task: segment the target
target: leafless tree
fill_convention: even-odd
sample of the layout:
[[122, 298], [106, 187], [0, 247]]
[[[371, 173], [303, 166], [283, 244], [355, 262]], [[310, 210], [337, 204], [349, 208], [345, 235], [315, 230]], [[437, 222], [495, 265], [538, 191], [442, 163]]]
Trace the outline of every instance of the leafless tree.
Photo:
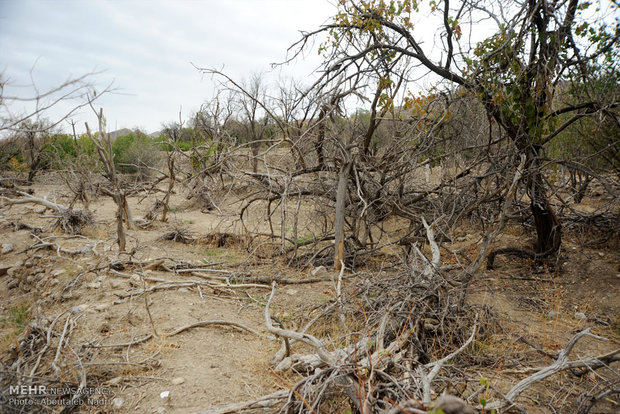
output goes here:
[[267, 98], [266, 93], [266, 87], [262, 74], [254, 73], [247, 82], [242, 82], [242, 90], [236, 90], [236, 100], [237, 108], [241, 123], [244, 129], [243, 134], [251, 150], [252, 169], [254, 173], [258, 172], [258, 156], [261, 148], [270, 138], [268, 128], [270, 118], [263, 110], [259, 102], [265, 103]]
[[91, 107], [97, 117], [98, 129], [97, 135], [92, 133], [87, 123], [85, 124], [88, 137], [94, 145], [105, 170], [105, 175], [112, 186], [112, 190], [111, 195], [117, 207], [116, 219], [117, 223], [117, 240], [120, 251], [125, 251], [126, 247], [126, 237], [123, 222], [125, 220], [129, 229], [133, 228], [133, 220], [126, 197], [127, 195], [122, 183], [116, 171], [110, 136], [106, 129], [106, 122], [102, 108], [98, 112], [91, 103]]

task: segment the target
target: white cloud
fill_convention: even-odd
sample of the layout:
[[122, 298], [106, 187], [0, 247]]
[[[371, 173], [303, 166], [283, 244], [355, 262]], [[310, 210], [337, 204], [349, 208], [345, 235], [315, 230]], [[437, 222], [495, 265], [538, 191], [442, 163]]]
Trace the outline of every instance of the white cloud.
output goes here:
[[[286, 49], [299, 38], [298, 30], [311, 30], [324, 23], [335, 10], [328, 1], [314, 0], [148, 1], [42, 1], [26, 0], [17, 2], [0, 0], [0, 49], [3, 55], [0, 70], [4, 69], [4, 76], [21, 85], [29, 83], [29, 71], [35, 61], [34, 78], [42, 91], [64, 81], [71, 75], [76, 76], [95, 70], [106, 70], [97, 77], [100, 88], [112, 80], [120, 93], [104, 96], [98, 104], [103, 106], [111, 128], [140, 126], [150, 131], [158, 129], [161, 123], [177, 118], [180, 105], [187, 115], [211, 95], [211, 81], [204, 80], [193, 66], [225, 68], [226, 72], [239, 79], [253, 72], [270, 70], [270, 63], [283, 61], [286, 57]], [[285, 69], [285, 73], [295, 73], [298, 78], [305, 79], [318, 64], [318, 59], [302, 62]], [[81, 111], [80, 124], [90, 116], [89, 112]], [[49, 117], [58, 116], [62, 107], [55, 112], [49, 112]]]

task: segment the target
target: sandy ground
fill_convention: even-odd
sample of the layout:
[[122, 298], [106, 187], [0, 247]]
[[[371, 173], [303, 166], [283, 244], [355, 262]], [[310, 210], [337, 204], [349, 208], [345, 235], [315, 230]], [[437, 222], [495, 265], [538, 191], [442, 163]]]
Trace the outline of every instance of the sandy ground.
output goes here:
[[[41, 206], [27, 205], [0, 208], [0, 229], [3, 244], [13, 244], [13, 249], [0, 257], [0, 264], [8, 268], [23, 262], [11, 279], [20, 281], [18, 286], [9, 286], [9, 276], [0, 276], [0, 331], [2, 360], [7, 363], [17, 327], [16, 323], [7, 323], [20, 307], [25, 307], [29, 318], [50, 320], [70, 309], [80, 314], [69, 340], [75, 346], [93, 346], [89, 380], [112, 391], [104, 407], [82, 406], [82, 412], [157, 413], [190, 413], [260, 396], [284, 387], [270, 372], [270, 361], [280, 343], [228, 326], [196, 327], [174, 336], [164, 336], [176, 329], [202, 321], [217, 320], [240, 322], [265, 335], [264, 307], [269, 289], [217, 290], [193, 286], [160, 290], [144, 295], [130, 295], [139, 288], [154, 286], [156, 282], [133, 283], [128, 277], [141, 271], [135, 267], [119, 270], [122, 275], [106, 270], [88, 272], [116, 259], [127, 260], [127, 255], [118, 255], [114, 231], [115, 206], [109, 197], [102, 197], [90, 204], [97, 223], [86, 231], [86, 237], [66, 237], [51, 228], [50, 211]], [[592, 326], [594, 333], [610, 338], [607, 342], [586, 340], [574, 351], [581, 356], [605, 353], [620, 346], [620, 252], [612, 247], [582, 248], [580, 239], [567, 235], [559, 258], [561, 272], [534, 271], [526, 261], [498, 259], [497, 270], [482, 272], [471, 285], [469, 301], [478, 305], [488, 305], [503, 328], [479, 345], [480, 357], [500, 361], [520, 352], [524, 362], [540, 366], [550, 362], [514, 339], [523, 335], [548, 350], [560, 350], [576, 331]], [[218, 247], [207, 243], [184, 244], [159, 239], [166, 232], [182, 227], [197, 239], [216, 233], [241, 234], [242, 228], [235, 213], [238, 206], [232, 195], [216, 200], [221, 211], [201, 212], [179, 193], [172, 198], [169, 223], [157, 222], [147, 230], [129, 230], [127, 239], [134, 258], [145, 262], [157, 258], [169, 258], [190, 263], [203, 262], [218, 270], [258, 276], [276, 275], [300, 279], [309, 277], [310, 271], [285, 267], [278, 258], [269, 262], [254, 260], [241, 244]], [[274, 311], [294, 327], [299, 314], [332, 298], [332, 284], [326, 282], [309, 285], [292, 285], [278, 289]], [[70, 255], [48, 250], [27, 250], [37, 242], [27, 230], [14, 230], [17, 222], [44, 229], [40, 236], [53, 234], [59, 237], [53, 240], [65, 249], [78, 249], [97, 242], [96, 253]], [[533, 400], [552, 399], [563, 387], [564, 376], [560, 375], [538, 387], [534, 387], [523, 400], [534, 412], [548, 412], [546, 407], [537, 407]], [[37, 196], [68, 203], [67, 193], [53, 175], [46, 175], [33, 188]], [[504, 391], [524, 375], [507, 372], [523, 367], [504, 367], [500, 363], [491, 366], [486, 374]], [[460, 241], [449, 246], [452, 250], [475, 251], [477, 239], [473, 231], [463, 228]], [[188, 274], [175, 274], [157, 268], [144, 270], [145, 277], [179, 281], [196, 279]], [[137, 196], [129, 198], [134, 217], [144, 216], [154, 202], [154, 195], [141, 201]], [[514, 229], [498, 241], [497, 246], [522, 243], [526, 235]], [[160, 335], [138, 345], [110, 347], [103, 346], [127, 343], [155, 332]], [[251, 218], [258, 229], [269, 228], [263, 216], [256, 215]], [[68, 296], [66, 287], [72, 283], [74, 287]], [[160, 398], [163, 392], [169, 392], [169, 398]]]

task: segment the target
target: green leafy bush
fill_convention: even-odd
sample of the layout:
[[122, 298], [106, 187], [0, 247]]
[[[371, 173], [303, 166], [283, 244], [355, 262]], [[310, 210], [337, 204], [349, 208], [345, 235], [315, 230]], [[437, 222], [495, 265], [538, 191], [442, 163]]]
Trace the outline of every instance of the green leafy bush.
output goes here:
[[72, 136], [64, 134], [59, 134], [51, 137], [42, 149], [43, 157], [43, 162], [44, 168], [64, 169], [71, 168], [71, 164], [77, 162], [86, 163], [94, 167], [97, 163], [97, 158], [95, 155], [95, 149], [94, 145], [87, 136], [81, 136], [76, 141]]
[[67, 135], [58, 135], [51, 137], [42, 150], [43, 154], [44, 164], [47, 168], [63, 168], [66, 162], [77, 157], [77, 150], [73, 138]]
[[147, 178], [151, 175], [149, 167], [155, 167], [159, 162], [161, 157], [157, 147], [149, 137], [143, 134], [133, 132], [126, 135], [117, 137], [112, 144], [112, 151], [114, 155], [115, 165], [118, 171], [125, 173], [138, 173], [143, 178]]
[[0, 141], [0, 170], [14, 170], [19, 169], [19, 166], [24, 163], [24, 159], [19, 147], [14, 140], [4, 139], [6, 140]]

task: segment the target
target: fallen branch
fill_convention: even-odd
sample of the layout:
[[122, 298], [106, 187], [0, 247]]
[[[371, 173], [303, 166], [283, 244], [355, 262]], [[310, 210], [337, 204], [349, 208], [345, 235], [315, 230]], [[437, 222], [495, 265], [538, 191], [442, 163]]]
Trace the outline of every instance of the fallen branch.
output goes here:
[[275, 295], [276, 287], [277, 285], [275, 281], [272, 284], [272, 290], [265, 309], [265, 322], [268, 330], [275, 335], [303, 342], [311, 346], [316, 350], [318, 355], [324, 363], [331, 366], [335, 364], [335, 360], [332, 354], [326, 350], [322, 342], [315, 337], [309, 334], [295, 332], [295, 331], [278, 328], [272, 325], [269, 309], [272, 301]]
[[[620, 349], [617, 349], [608, 353], [582, 361], [576, 361], [568, 362], [565, 369], [569, 369], [572, 371], [581, 368], [588, 368], [583, 373], [579, 372], [573, 372], [574, 375], [580, 376], [590, 371], [607, 366], [611, 363], [618, 361], [620, 361]], [[546, 368], [547, 367], [532, 367], [516, 370], [505, 370], [501, 373], [508, 374], [528, 374], [538, 372]], [[551, 357], [551, 354], [547, 355]]]
[[[504, 400], [492, 402], [486, 405], [485, 410], [498, 410], [508, 405], [508, 401], [514, 401], [519, 395], [533, 384], [564, 370], [570, 369], [575, 367], [575, 362], [568, 361], [568, 356], [578, 341], [586, 336], [605, 341], [608, 339], [590, 333], [590, 327], [576, 334], [568, 343], [565, 348], [559, 351], [557, 360], [551, 365], [541, 369], [534, 374], [522, 380], [510, 389], [506, 394]], [[575, 361], [581, 366], [588, 366], [597, 362], [599, 359], [594, 358], [584, 361]], [[482, 405], [477, 408], [482, 410]]]
[[[270, 340], [274, 340], [275, 338], [265, 335], [241, 323], [222, 320], [204, 320], [188, 325], [179, 328], [169, 333], [163, 333], [159, 336], [165, 338], [175, 336], [188, 330], [200, 327], [213, 326], [231, 326], [243, 331], [251, 333], [263, 339]], [[141, 338], [130, 342], [111, 344], [83, 344], [82, 346], [90, 348], [105, 348], [128, 347], [146, 342], [155, 337], [153, 334], [149, 334]]]
[[57, 257], [62, 257], [60, 253], [63, 253], [69, 255], [87, 254], [91, 252], [95, 255], [99, 257], [99, 253], [96, 250], [97, 245], [102, 241], [97, 241], [92, 244], [86, 244], [82, 249], [76, 250], [72, 249], [68, 249], [61, 247], [58, 243], [47, 242], [40, 238], [36, 234], [32, 234], [33, 237], [37, 239], [40, 243], [31, 246], [21, 251], [20, 253], [26, 252], [32, 250], [37, 250], [47, 248], [56, 251]]
[[[200, 274], [200, 272], [223, 273], [230, 274], [234, 274], [234, 272], [230, 271], [215, 269], [181, 269], [174, 272], [181, 273], [191, 272], [193, 275], [206, 278], [221, 280], [227, 280], [232, 282], [241, 281], [247, 283], [264, 283], [269, 285], [273, 282], [283, 285], [308, 284], [332, 281], [332, 277], [321, 277], [305, 279], [295, 279], [276, 277], [270, 277], [260, 276], [254, 277], [246, 276], [230, 276], [230, 277]], [[343, 276], [343, 279], [348, 279], [357, 275], [352, 273], [351, 275]]]
[[472, 333], [465, 343], [455, 351], [441, 359], [425, 365], [423, 368], [430, 369], [427, 375], [421, 367], [417, 370], [421, 377], [422, 382], [424, 402], [431, 402], [431, 384], [445, 363], [459, 354], [469, 346], [473, 340], [477, 331], [478, 319], [478, 314], [476, 314], [473, 328], [472, 329]]
[[278, 391], [254, 400], [239, 403], [235, 403], [219, 408], [210, 409], [208, 410], [199, 412], [199, 414], [223, 414], [234, 413], [245, 410], [254, 409], [267, 408], [271, 407], [280, 400], [287, 398], [289, 394], [288, 390], [284, 391]]
[[[202, 280], [169, 280], [160, 278], [143, 276], [145, 281], [158, 282], [161, 284], [152, 287], [126, 293], [115, 293], [116, 297], [123, 298], [139, 295], [156, 291], [178, 288], [206, 286], [215, 290], [252, 288], [269, 289], [268, 285], [246, 283], [246, 284], [215, 283]], [[110, 270], [110, 273], [125, 278], [130, 279], [132, 275], [119, 272], [114, 270]]]
[[52, 202], [44, 198], [35, 197], [27, 193], [20, 191], [16, 192], [26, 198], [20, 199], [12, 199], [4, 196], [0, 197], [3, 200], [9, 204], [9, 205], [24, 204], [32, 203], [42, 205], [48, 208], [61, 212], [68, 209], [68, 207]]
[[435, 240], [434, 232], [428, 224], [423, 216], [421, 218], [423, 226], [426, 228], [427, 236], [431, 251], [432, 255], [432, 259], [427, 265], [423, 273], [428, 276], [434, 273], [439, 269], [440, 261], [440, 250]]
[[172, 332], [167, 334], [163, 334], [164, 337], [171, 337], [193, 328], [209, 326], [215, 325], [220, 326], [230, 326], [235, 327], [241, 330], [249, 332], [261, 338], [269, 340], [274, 340], [274, 338], [263, 334], [241, 323], [222, 320], [204, 320], [206, 321], [201, 321], [179, 328]]

